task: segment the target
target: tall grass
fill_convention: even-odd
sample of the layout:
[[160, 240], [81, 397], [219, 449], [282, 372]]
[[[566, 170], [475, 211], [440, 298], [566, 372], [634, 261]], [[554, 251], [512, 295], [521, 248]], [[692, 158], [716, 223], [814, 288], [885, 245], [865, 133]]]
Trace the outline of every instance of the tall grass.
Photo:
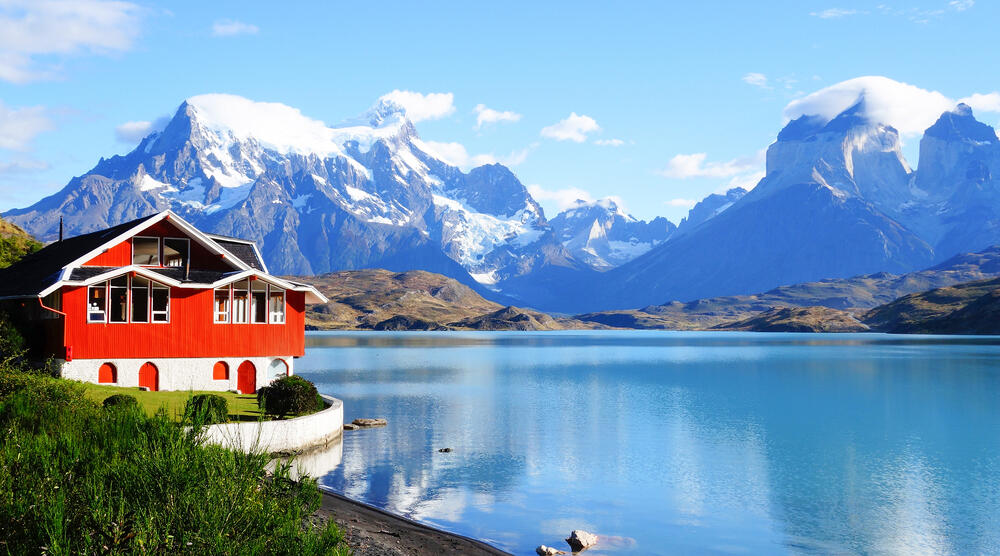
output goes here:
[[176, 423], [163, 414], [150, 417], [134, 405], [103, 408], [87, 399], [80, 385], [0, 363], [0, 553], [27, 554], [129, 553], [264, 554], [348, 554], [340, 533], [332, 523], [313, 526], [308, 516], [319, 506], [320, 494], [313, 480], [291, 481], [288, 466], [278, 467], [271, 475], [265, 471], [270, 458], [265, 454], [244, 454], [198, 443], [199, 423]]

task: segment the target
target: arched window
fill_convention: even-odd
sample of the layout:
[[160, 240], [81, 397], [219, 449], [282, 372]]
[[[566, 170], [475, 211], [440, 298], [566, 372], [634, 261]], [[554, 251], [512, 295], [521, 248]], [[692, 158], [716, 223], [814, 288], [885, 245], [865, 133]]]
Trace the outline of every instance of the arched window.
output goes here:
[[214, 364], [213, 371], [213, 380], [229, 380], [229, 367], [227, 363], [223, 361], [219, 361]]
[[113, 364], [105, 362], [100, 366], [98, 380], [99, 383], [117, 383], [117, 369]]
[[289, 375], [289, 368], [286, 362], [281, 359], [273, 359], [269, 365], [268, 370], [268, 379], [273, 380]]

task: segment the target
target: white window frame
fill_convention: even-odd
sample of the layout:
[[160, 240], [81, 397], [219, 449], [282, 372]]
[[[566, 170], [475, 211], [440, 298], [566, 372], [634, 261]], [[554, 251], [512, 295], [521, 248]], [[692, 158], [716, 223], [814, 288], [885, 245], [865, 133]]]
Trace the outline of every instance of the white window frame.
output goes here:
[[[250, 309], [249, 322], [253, 324], [267, 324], [269, 321], [269, 284], [260, 280], [250, 280], [249, 284], [249, 305]], [[263, 283], [264, 307], [263, 306], [264, 313], [262, 321], [256, 321], [256, 313], [255, 309], [254, 296], [255, 291], [259, 294], [261, 290], [254, 290], [254, 284], [258, 282]]]
[[[281, 325], [286, 324], [287, 314], [287, 295], [286, 290], [272, 286], [269, 283], [268, 288], [267, 306], [268, 314], [268, 322], [271, 324], [276, 324]], [[281, 317], [280, 321], [274, 318], [276, 313], [271, 311], [271, 297], [273, 291], [279, 291], [281, 294], [281, 305], [282, 309], [280, 313]]]
[[187, 244], [186, 264], [190, 267], [191, 253], [191, 242], [190, 238], [182, 237], [163, 237], [161, 240], [161, 266], [168, 268], [184, 268], [185, 265], [183, 260], [181, 266], [166, 266], [165, 253], [166, 246], [165, 244], [166, 240], [176, 240], [185, 241]]
[[146, 296], [147, 300], [146, 309], [146, 321], [133, 321], [134, 312], [133, 307], [134, 300], [133, 291], [134, 277], [130, 276], [129, 279], [129, 322], [137, 324], [148, 324], [152, 323], [152, 292], [154, 281], [144, 277], [148, 282], [146, 289]]
[[100, 283], [100, 288], [104, 288], [104, 305], [100, 311], [104, 317], [100, 320], [91, 319], [91, 314], [98, 311], [91, 311], [91, 307], [90, 302], [91, 298], [90, 294], [92, 289], [98, 289], [98, 285], [92, 285], [87, 287], [87, 323], [107, 323], [108, 317], [108, 305], [109, 301], [108, 282], [107, 281]]
[[[232, 323], [233, 311], [233, 291], [231, 285], [232, 284], [212, 289], [212, 319], [214, 324], [228, 324]], [[227, 293], [227, 299], [225, 312], [221, 313], [217, 311], [216, 300], [216, 292], [221, 290], [225, 290]], [[224, 315], [226, 319], [221, 321], [216, 319], [220, 315]]]
[[[251, 287], [248, 279], [245, 279], [232, 283], [231, 306], [232, 317], [229, 321], [233, 324], [250, 324], [252, 320], [250, 312], [251, 308]], [[244, 311], [244, 320], [236, 321], [236, 298], [237, 284], [241, 284], [239, 283], [245, 284], [245, 290], [240, 290], [246, 292]]]
[[[149, 307], [150, 313], [150, 324], [169, 324], [171, 319], [171, 312], [172, 302], [171, 287], [166, 285], [161, 284], [150, 279], [150, 303]], [[156, 311], [154, 305], [154, 298], [153, 291], [156, 289], [162, 289], [167, 291], [167, 306], [166, 311]], [[157, 320], [156, 319], [157, 314], [166, 314], [166, 319], [161, 321]]]
[[[131, 261], [132, 265], [147, 267], [161, 267], [163, 262], [162, 251], [162, 238], [158, 236], [133, 236], [131, 243], [132, 250]], [[152, 239], [157, 241], [157, 264], [143, 265], [136, 265], [135, 260], [135, 239]]]
[[113, 321], [110, 319], [111, 297], [110, 295], [113, 289], [121, 289], [123, 286], [112, 286], [111, 282], [119, 277], [110, 278], [105, 282], [106, 286], [106, 323], [111, 324], [129, 324], [131, 321], [131, 281], [129, 277], [125, 275], [125, 284], [124, 289], [126, 290], [125, 303], [125, 311], [124, 320], [120, 321]]

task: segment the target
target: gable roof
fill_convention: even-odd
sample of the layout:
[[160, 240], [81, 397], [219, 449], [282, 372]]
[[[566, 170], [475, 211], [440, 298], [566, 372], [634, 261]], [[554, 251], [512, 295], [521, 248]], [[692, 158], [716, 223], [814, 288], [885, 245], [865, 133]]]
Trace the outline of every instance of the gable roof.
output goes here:
[[[82, 285], [104, 280], [130, 271], [175, 287], [196, 288], [216, 287], [249, 276], [254, 276], [284, 288], [307, 293], [307, 302], [325, 303], [328, 299], [313, 287], [285, 281], [269, 275], [254, 244], [245, 240], [222, 236], [218, 239], [211, 235], [203, 233], [171, 211], [167, 210], [102, 230], [52, 243], [5, 269], [0, 269], [0, 299], [9, 298], [42, 297], [64, 285]], [[212, 252], [220, 255], [233, 269], [228, 272], [187, 270], [180, 268], [149, 268], [137, 266], [117, 267], [87, 267], [81, 266], [107, 249], [124, 241], [162, 220], [168, 220], [191, 238]]]

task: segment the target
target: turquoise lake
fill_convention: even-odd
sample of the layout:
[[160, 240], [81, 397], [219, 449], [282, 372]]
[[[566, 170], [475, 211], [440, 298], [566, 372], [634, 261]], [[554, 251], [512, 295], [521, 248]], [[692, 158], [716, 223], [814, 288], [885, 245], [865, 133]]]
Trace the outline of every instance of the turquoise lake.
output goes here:
[[572, 529], [585, 529], [603, 538], [588, 554], [1000, 554], [1000, 337], [586, 331], [582, 332], [308, 333], [306, 355], [296, 362], [296, 372], [345, 402], [345, 422], [358, 417], [387, 417], [388, 428], [345, 432], [340, 462], [319, 479], [322, 486], [419, 521], [486, 541], [516, 554], [531, 555], [540, 543], [566, 550], [564, 539]]

